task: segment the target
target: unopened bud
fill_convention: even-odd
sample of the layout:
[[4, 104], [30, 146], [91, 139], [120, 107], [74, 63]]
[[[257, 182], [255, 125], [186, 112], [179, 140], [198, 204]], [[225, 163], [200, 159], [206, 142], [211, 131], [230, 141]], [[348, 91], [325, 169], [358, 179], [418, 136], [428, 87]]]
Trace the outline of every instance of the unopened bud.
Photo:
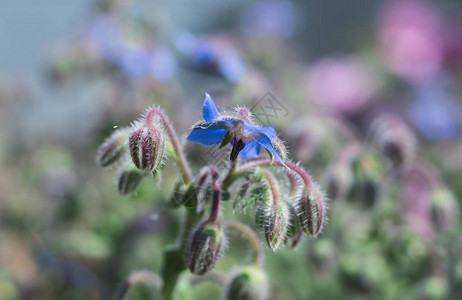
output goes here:
[[287, 230], [286, 238], [284, 242], [287, 246], [292, 247], [296, 247], [301, 239], [303, 231], [301, 227], [300, 221], [298, 217], [297, 212], [295, 208], [292, 204], [287, 202], [286, 204], [288, 209], [289, 217], [289, 224]]
[[122, 128], [117, 130], [100, 146], [98, 151], [96, 160], [98, 165], [102, 167], [106, 167], [115, 163], [119, 161], [123, 156], [127, 149], [126, 145], [128, 140], [129, 134], [129, 129], [125, 128]]
[[135, 169], [130, 169], [132, 170], [126, 170], [121, 173], [118, 182], [118, 189], [120, 193], [120, 194], [125, 195], [134, 192], [135, 190], [141, 182], [141, 181], [143, 177], [143, 173]]
[[362, 204], [366, 207], [373, 207], [379, 198], [380, 188], [379, 183], [383, 175], [383, 165], [381, 159], [372, 153], [365, 153], [353, 160], [352, 167], [354, 178], [354, 182], [350, 193], [349, 198]]
[[262, 199], [259, 203], [257, 207], [256, 216], [256, 221], [258, 226], [262, 229], [264, 233], [265, 239], [269, 247], [275, 252], [284, 241], [286, 237], [287, 230], [289, 223], [289, 213], [287, 207], [283, 201], [279, 201], [275, 205], [272, 200], [266, 199]]
[[325, 217], [326, 205], [325, 206], [326, 197], [316, 184], [312, 184], [311, 186], [307, 187], [298, 200], [296, 207], [302, 229], [309, 235], [316, 236], [322, 229], [323, 225], [325, 221]]
[[339, 199], [347, 196], [352, 187], [353, 181], [353, 174], [351, 169], [349, 166], [336, 163], [329, 167], [326, 174], [327, 193], [331, 199]]
[[458, 203], [456, 198], [452, 191], [448, 188], [444, 186], [439, 186], [432, 191], [432, 220], [435, 227], [439, 230], [444, 231], [450, 228], [455, 224], [458, 216]]
[[195, 274], [202, 275], [213, 269], [219, 257], [221, 256], [224, 249], [225, 241], [225, 235], [219, 224], [207, 221], [205, 221], [192, 231], [186, 251], [186, 262], [191, 272]]
[[244, 267], [234, 271], [225, 289], [224, 295], [224, 299], [229, 300], [262, 300], [266, 298], [268, 293], [268, 280], [266, 275], [264, 271], [260, 268], [256, 266], [253, 265]]
[[402, 119], [397, 116], [389, 114], [381, 116], [372, 124], [369, 135], [372, 143], [383, 156], [391, 162], [393, 166], [397, 167], [401, 166], [414, 157], [417, 143], [414, 135], [412, 131], [405, 123]]
[[263, 230], [267, 244], [274, 252], [284, 241], [286, 236], [289, 220], [289, 213], [286, 205], [282, 197], [283, 195], [279, 183], [271, 172], [265, 169], [256, 169], [255, 174], [263, 179], [263, 185], [264, 189], [261, 195], [258, 199], [256, 213], [256, 224]]
[[138, 169], [152, 171], [156, 170], [160, 165], [164, 156], [165, 148], [165, 138], [163, 132], [154, 128], [142, 127], [135, 130], [131, 135], [129, 139], [130, 156], [131, 156], [133, 162]]

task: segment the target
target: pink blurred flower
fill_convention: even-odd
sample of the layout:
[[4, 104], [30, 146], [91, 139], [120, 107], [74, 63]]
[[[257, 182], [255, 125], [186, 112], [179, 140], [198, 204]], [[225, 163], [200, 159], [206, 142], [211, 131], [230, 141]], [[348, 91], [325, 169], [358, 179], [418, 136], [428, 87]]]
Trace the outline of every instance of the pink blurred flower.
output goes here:
[[432, 222], [432, 215], [431, 217], [432, 210], [431, 206], [432, 180], [428, 175], [428, 171], [424, 168], [416, 167], [409, 170], [408, 171], [404, 179], [403, 203], [404, 207], [405, 219], [414, 232], [421, 238], [425, 240], [431, 240], [435, 237], [435, 233]]
[[378, 81], [374, 73], [370, 70], [360, 61], [352, 57], [332, 57], [323, 59], [311, 66], [306, 77], [307, 82], [308, 94], [313, 101], [318, 105], [330, 111], [338, 112], [346, 114], [354, 113], [362, 109], [367, 102], [373, 97], [379, 86]]
[[462, 70], [462, 35], [460, 34], [462, 31], [462, 15], [458, 15], [453, 21], [452, 19], [446, 27], [445, 25], [444, 39], [445, 37], [445, 67], [452, 69], [457, 68]]
[[439, 15], [431, 5], [422, 0], [398, 0], [389, 2], [382, 8], [379, 17], [379, 41], [385, 64], [388, 69], [394, 74], [412, 82], [421, 81], [429, 78], [440, 71], [442, 64], [443, 56], [442, 23]]

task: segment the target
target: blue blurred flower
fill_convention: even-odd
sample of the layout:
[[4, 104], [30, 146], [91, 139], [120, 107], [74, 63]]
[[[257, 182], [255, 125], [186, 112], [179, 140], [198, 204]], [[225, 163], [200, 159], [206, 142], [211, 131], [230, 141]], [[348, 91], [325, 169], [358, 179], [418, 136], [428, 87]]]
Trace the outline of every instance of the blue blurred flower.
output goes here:
[[462, 124], [461, 119], [462, 111], [462, 107], [456, 103], [451, 95], [440, 82], [437, 81], [430, 84], [422, 85], [417, 86], [415, 92], [416, 96], [409, 106], [408, 114], [411, 122], [416, 129], [422, 134], [425, 139], [432, 142], [441, 142], [453, 139], [460, 135]]
[[199, 38], [187, 32], [183, 32], [174, 37], [174, 43], [176, 48], [193, 66], [195, 68], [202, 71], [207, 70], [212, 70], [223, 77], [230, 82], [235, 83], [242, 79], [247, 73], [247, 68], [241, 56], [232, 41], [227, 35], [217, 34], [204, 38]]
[[256, 36], [278, 38], [286, 38], [294, 35], [301, 24], [301, 17], [299, 8], [294, 5], [291, 1], [285, 0], [273, 0], [271, 1], [258, 1], [254, 3], [247, 8], [241, 17], [241, 29], [250, 36]]
[[239, 154], [244, 159], [257, 157], [260, 153], [262, 145], [268, 152], [284, 165], [284, 163], [275, 148], [284, 153], [282, 145], [276, 137], [276, 130], [272, 127], [256, 127], [250, 119], [248, 110], [242, 108], [239, 113], [231, 112], [225, 112], [219, 113], [210, 95], [206, 93], [203, 108], [203, 116], [204, 120], [195, 125], [187, 138], [189, 141], [209, 146], [211, 145], [224, 144], [230, 142], [233, 147], [230, 156], [230, 160], [235, 160]]
[[101, 16], [92, 21], [89, 31], [89, 37], [90, 41], [106, 62], [119, 68], [126, 77], [132, 79], [138, 79], [141, 77], [151, 77], [159, 81], [167, 81], [172, 79], [176, 68], [175, 60], [169, 51], [147, 34], [138, 40], [134, 37], [124, 33], [124, 23], [116, 18], [108, 15], [109, 16]]

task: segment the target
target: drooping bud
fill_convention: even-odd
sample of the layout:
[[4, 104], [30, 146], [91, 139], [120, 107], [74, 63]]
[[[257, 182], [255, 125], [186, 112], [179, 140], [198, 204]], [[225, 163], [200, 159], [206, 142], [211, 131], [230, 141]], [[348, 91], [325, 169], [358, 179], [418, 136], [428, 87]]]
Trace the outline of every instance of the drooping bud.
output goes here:
[[337, 162], [329, 167], [326, 173], [326, 180], [325, 178], [326, 184], [327, 194], [333, 199], [339, 199], [344, 197], [348, 195], [348, 193], [351, 189], [353, 184], [353, 173], [350, 166], [341, 164]]
[[242, 267], [232, 273], [230, 280], [226, 286], [224, 293], [224, 299], [229, 300], [262, 300], [266, 298], [268, 294], [268, 281], [267, 276], [264, 271], [260, 268], [253, 265]]
[[312, 183], [310, 185], [305, 187], [305, 190], [299, 198], [296, 207], [302, 229], [309, 235], [316, 236], [322, 229], [323, 225], [325, 221], [325, 212], [326, 208], [325, 203], [325, 196], [316, 184]]
[[315, 237], [321, 231], [323, 226], [326, 221], [326, 204], [327, 198], [316, 183], [314, 183], [306, 171], [301, 167], [290, 162], [286, 162], [287, 167], [300, 177], [303, 184], [303, 188], [300, 193], [296, 197], [295, 206], [301, 226], [304, 232]]
[[118, 180], [118, 189], [121, 195], [125, 195], [134, 192], [135, 190], [141, 182], [142, 178], [145, 177], [143, 173], [136, 169], [129, 169], [131, 170], [126, 170], [121, 173]]
[[147, 127], [142, 127], [135, 130], [131, 135], [129, 139], [130, 156], [131, 156], [133, 162], [138, 169], [152, 171], [156, 170], [160, 165], [164, 156], [165, 148], [165, 139], [163, 131], [155, 128]]
[[257, 218], [257, 225], [263, 230], [267, 244], [275, 252], [283, 242], [284, 242], [289, 222], [288, 219], [288, 213], [286, 205], [281, 201], [275, 206], [271, 202], [267, 201], [261, 201], [257, 207], [256, 220]]
[[264, 178], [264, 183], [267, 188], [260, 198], [258, 202], [256, 213], [256, 224], [263, 230], [267, 244], [274, 251], [276, 251], [280, 245], [284, 242], [286, 235], [289, 222], [289, 213], [285, 202], [281, 200], [282, 193], [278, 183], [272, 174], [267, 170], [260, 170]]
[[411, 160], [412, 160], [415, 155], [416, 147], [417, 144], [416, 139], [411, 129], [397, 116], [389, 114], [386, 114], [379, 117], [372, 125], [369, 134], [372, 145], [395, 167], [399, 167]]
[[380, 192], [380, 185], [379, 183], [383, 175], [383, 165], [382, 160], [371, 152], [367, 152], [360, 155], [352, 161], [351, 167], [354, 175], [354, 182], [351, 190], [349, 196], [351, 200], [361, 203], [367, 207], [373, 207], [379, 198]]
[[121, 128], [117, 130], [99, 147], [96, 160], [97, 164], [102, 167], [106, 167], [111, 165], [121, 160], [127, 149], [126, 145], [128, 141], [129, 133], [129, 128]]
[[222, 254], [225, 244], [225, 235], [220, 225], [209, 221], [205, 221], [197, 226], [191, 233], [188, 245], [186, 251], [186, 262], [191, 272], [195, 274], [202, 275], [213, 269], [218, 259]]
[[288, 209], [289, 217], [289, 224], [287, 230], [286, 238], [284, 242], [288, 246], [293, 248], [297, 246], [301, 239], [303, 232], [297, 213], [296, 209], [291, 203], [287, 202], [286, 201], [286, 205]]
[[432, 192], [431, 198], [432, 200], [432, 220], [434, 225], [437, 230], [443, 231], [447, 230], [453, 226], [456, 222], [458, 215], [459, 210], [458, 207], [458, 202], [453, 193], [448, 187], [442, 186], [437, 186]]

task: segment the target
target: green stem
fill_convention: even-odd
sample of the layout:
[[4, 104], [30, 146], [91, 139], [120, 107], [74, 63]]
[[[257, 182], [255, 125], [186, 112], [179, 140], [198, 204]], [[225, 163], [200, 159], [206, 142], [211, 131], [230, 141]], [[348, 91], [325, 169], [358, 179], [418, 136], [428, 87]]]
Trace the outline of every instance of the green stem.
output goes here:
[[249, 227], [248, 226], [241, 223], [235, 222], [226, 222], [224, 223], [225, 227], [238, 231], [245, 235], [250, 243], [254, 253], [254, 258], [253, 262], [256, 266], [261, 267], [263, 266], [263, 262], [264, 254], [260, 241], [256, 233]]
[[[189, 235], [190, 231], [194, 225], [196, 220], [196, 215], [194, 210], [187, 209], [179, 246], [176, 250], [169, 250], [164, 253], [164, 261], [163, 274], [164, 283], [162, 287], [162, 294], [165, 300], [170, 300], [178, 280], [182, 272], [186, 269], [184, 261], [184, 253]], [[157, 108], [153, 108], [146, 116], [146, 123], [148, 126], [152, 126], [155, 117], [158, 116], [164, 127], [168, 135], [174, 151], [176, 155], [176, 158], [184, 183], [188, 185], [192, 183], [193, 179], [190, 168], [180, 145], [179, 140], [173, 128], [164, 113]]]
[[123, 300], [131, 287], [141, 282], [151, 282], [156, 288], [160, 288], [162, 284], [162, 279], [156, 274], [152, 272], [145, 270], [140, 270], [132, 273], [126, 280], [120, 289], [115, 297], [116, 300]]

